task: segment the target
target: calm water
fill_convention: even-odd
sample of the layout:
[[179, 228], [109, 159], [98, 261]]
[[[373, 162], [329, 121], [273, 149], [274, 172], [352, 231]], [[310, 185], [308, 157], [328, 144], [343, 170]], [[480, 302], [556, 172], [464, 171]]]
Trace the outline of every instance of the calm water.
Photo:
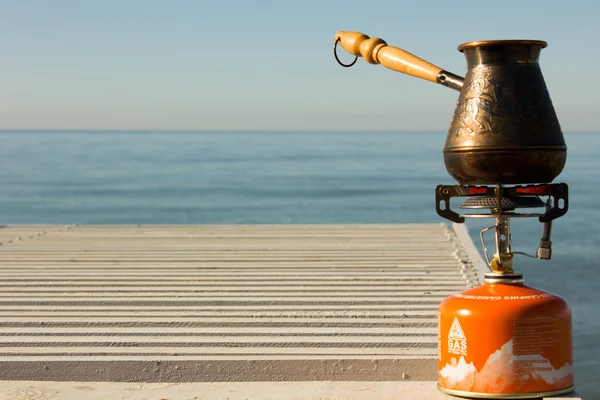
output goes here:
[[[454, 184], [444, 169], [441, 153], [445, 138], [445, 133], [368, 133], [150, 132], [12, 132], [0, 132], [0, 223], [9, 224], [133, 224], [340, 223], [385, 223], [442, 222], [435, 212], [433, 187], [440, 183]], [[580, 394], [589, 400], [600, 398], [600, 386], [593, 382], [600, 371], [600, 324], [598, 308], [600, 301], [596, 271], [600, 246], [600, 181], [600, 134], [565, 134], [570, 155], [565, 169], [559, 180], [570, 185], [570, 210], [566, 216], [556, 221], [553, 229], [554, 259], [546, 262], [519, 258], [516, 263], [526, 275], [527, 283], [565, 297], [573, 307], [576, 380]], [[534, 253], [541, 233], [541, 226], [534, 218], [514, 223], [513, 242], [515, 249]], [[487, 225], [481, 221], [468, 221], [473, 237], [478, 241], [478, 231]]]

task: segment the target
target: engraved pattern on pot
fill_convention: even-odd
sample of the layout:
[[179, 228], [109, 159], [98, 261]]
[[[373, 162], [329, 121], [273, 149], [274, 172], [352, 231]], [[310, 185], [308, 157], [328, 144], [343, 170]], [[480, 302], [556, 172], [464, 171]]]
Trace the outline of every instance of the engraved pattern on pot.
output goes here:
[[456, 132], [458, 136], [465, 135], [473, 136], [494, 133], [501, 133], [503, 117], [507, 114], [507, 110], [504, 104], [503, 98], [507, 97], [511, 97], [511, 85], [507, 85], [505, 80], [498, 79], [488, 70], [483, 70], [478, 73], [474, 73], [475, 77], [469, 84], [465, 92], [464, 98], [462, 102], [459, 106], [458, 115], [458, 126]]

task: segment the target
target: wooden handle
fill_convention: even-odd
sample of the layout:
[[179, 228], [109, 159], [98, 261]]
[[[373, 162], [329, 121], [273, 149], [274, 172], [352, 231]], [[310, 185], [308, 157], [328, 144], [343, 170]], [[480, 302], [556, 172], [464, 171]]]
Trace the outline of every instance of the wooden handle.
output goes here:
[[396, 47], [387, 45], [385, 41], [379, 38], [372, 38], [360, 32], [354, 32], [338, 31], [335, 36], [335, 40], [340, 39], [339, 43], [348, 52], [356, 56], [362, 56], [368, 63], [375, 64], [380, 64], [392, 70], [434, 82], [438, 82], [438, 74], [444, 70], [406, 51]]

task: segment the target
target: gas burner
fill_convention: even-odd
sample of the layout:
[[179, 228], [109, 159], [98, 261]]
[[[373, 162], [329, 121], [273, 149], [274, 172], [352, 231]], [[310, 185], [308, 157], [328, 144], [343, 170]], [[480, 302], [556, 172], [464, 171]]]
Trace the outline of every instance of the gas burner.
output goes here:
[[[537, 196], [520, 196], [512, 199], [502, 197], [500, 201], [500, 208], [503, 210], [511, 211], [517, 208], [533, 208], [546, 207], [546, 203]], [[498, 209], [498, 200], [496, 197], [488, 196], [482, 196], [480, 197], [471, 197], [464, 201], [459, 207], [461, 209]]]
[[[540, 222], [548, 222], [564, 215], [568, 209], [568, 186], [564, 182], [554, 184], [543, 184], [508, 186], [499, 185], [495, 186], [445, 185], [437, 185], [436, 190], [436, 211], [442, 217], [457, 223], [464, 223], [466, 218], [495, 218], [499, 215], [516, 218], [531, 217], [538, 217]], [[489, 213], [460, 214], [452, 210], [450, 206], [450, 199], [455, 197], [469, 197], [458, 208], [465, 210], [490, 210]], [[546, 208], [540, 212], [518, 213], [513, 211], [520, 208]], [[548, 196], [548, 201], [543, 201], [539, 196]]]
[[[551, 235], [552, 221], [566, 214], [568, 207], [568, 186], [564, 182], [556, 184], [542, 184], [511, 186], [499, 185], [495, 186], [439, 185], [436, 189], [436, 210], [440, 216], [457, 223], [464, 223], [466, 218], [493, 218], [497, 221], [493, 226], [483, 229], [480, 234], [485, 257], [492, 270], [497, 273], [512, 273], [512, 257], [516, 254], [547, 260], [551, 258], [552, 248]], [[511, 251], [510, 218], [523, 218], [525, 217], [538, 217], [539, 221], [543, 223], [543, 231], [539, 246], [534, 256], [521, 252]], [[468, 214], [461, 215], [450, 208], [450, 199], [454, 197], [469, 197], [458, 208], [465, 210], [489, 211], [488, 213]], [[490, 258], [483, 233], [494, 230], [495, 253]], [[522, 208], [544, 208], [543, 212], [533, 213], [514, 212]], [[547, 200], [543, 201], [539, 196], [547, 196]]]

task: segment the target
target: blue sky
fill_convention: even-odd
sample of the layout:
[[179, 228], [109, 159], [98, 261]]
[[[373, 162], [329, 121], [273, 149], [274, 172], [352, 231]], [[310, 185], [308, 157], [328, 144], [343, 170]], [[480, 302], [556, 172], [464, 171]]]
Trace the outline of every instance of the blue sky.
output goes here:
[[343, 70], [332, 57], [333, 36], [337, 30], [356, 30], [403, 48], [443, 68], [461, 75], [466, 71], [464, 56], [455, 49], [462, 42], [486, 39], [542, 39], [550, 43], [542, 52], [540, 64], [564, 131], [600, 130], [599, 28], [600, 6], [598, 1], [399, 1], [281, 1], [83, 0], [0, 0], [0, 129], [83, 129], [227, 129], [320, 130], [447, 130], [454, 108], [458, 92], [359, 61], [355, 67]]

